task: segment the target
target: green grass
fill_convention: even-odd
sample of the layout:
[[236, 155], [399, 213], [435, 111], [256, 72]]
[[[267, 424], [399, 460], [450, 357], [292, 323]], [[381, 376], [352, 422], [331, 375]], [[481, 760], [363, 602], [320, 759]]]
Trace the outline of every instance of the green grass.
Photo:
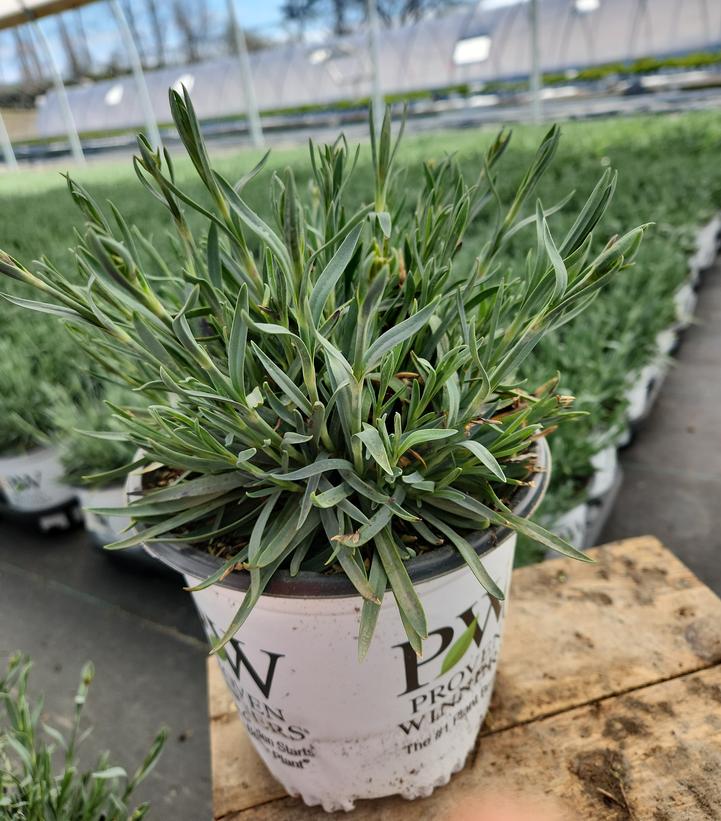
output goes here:
[[[562, 329], [538, 350], [526, 375], [536, 384], [561, 369], [563, 389], [578, 395], [578, 405], [590, 413], [586, 419], [551, 438], [556, 459], [552, 491], [546, 506], [547, 515], [568, 507], [582, 497], [585, 478], [590, 474], [589, 459], [623, 414], [622, 388], [631, 373], [651, 358], [655, 335], [673, 320], [672, 294], [686, 277], [686, 265], [695, 230], [721, 204], [721, 112], [695, 112], [681, 115], [630, 118], [565, 124], [560, 151], [538, 194], [547, 208], [572, 187], [578, 191], [568, 208], [570, 212], [583, 201], [606, 166], [618, 168], [619, 180], [616, 196], [599, 234], [609, 235], [640, 223], [653, 222], [635, 268], [619, 283], [602, 294], [586, 315]], [[47, 254], [59, 267], [72, 265], [73, 230], [82, 228], [58, 171], [31, 170], [0, 176], [0, 247], [25, 261]], [[171, 254], [164, 209], [137, 183], [129, 160], [121, 163], [97, 163], [73, 173], [101, 201], [110, 197], [129, 221], [138, 223], [164, 253]], [[412, 204], [421, 161], [455, 151], [468, 176], [477, 174], [482, 155], [496, 130], [445, 132], [406, 138], [400, 164], [415, 169], [407, 174], [408, 202]], [[292, 165], [301, 191], [308, 183], [306, 149], [275, 151], [265, 172], [243, 193], [251, 206], [268, 213], [268, 182], [271, 171]], [[539, 141], [543, 130], [529, 126], [516, 129], [498, 188], [501, 196], [511, 191]], [[27, 346], [28, 331], [38, 341], [52, 334], [56, 345], [70, 346], [51, 321], [19, 314], [11, 305], [0, 305], [0, 320], [7, 335]], [[248, 151], [217, 156], [217, 168], [233, 180], [257, 162], [258, 152]], [[356, 197], [369, 193], [371, 185], [368, 148], [364, 145], [354, 181]], [[202, 199], [202, 192], [188, 160], [178, 158], [175, 170], [181, 185]], [[522, 265], [526, 250], [535, 240], [532, 231], [522, 233], [505, 264]], [[461, 252], [470, 259], [481, 249], [482, 223], [467, 240]], [[565, 219], [562, 213], [551, 218], [561, 232]], [[0, 371], [0, 396], [4, 394]], [[524, 549], [524, 560], [533, 555]]]

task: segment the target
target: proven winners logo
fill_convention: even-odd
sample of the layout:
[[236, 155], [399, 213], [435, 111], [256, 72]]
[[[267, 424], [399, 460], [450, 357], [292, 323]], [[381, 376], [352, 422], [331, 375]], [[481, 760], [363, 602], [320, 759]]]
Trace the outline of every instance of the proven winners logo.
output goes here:
[[[409, 754], [430, 745], [463, 720], [480, 704], [490, 696], [496, 666], [502, 610], [501, 603], [490, 597], [461, 611], [453, 624], [431, 630], [425, 646], [432, 647], [433, 637], [437, 636], [437, 650], [427, 657], [419, 658], [408, 641], [394, 646], [402, 652], [405, 677], [405, 689], [398, 697], [407, 698], [411, 718], [397, 725], [407, 738], [404, 750]], [[474, 610], [484, 606], [486, 610], [481, 617]]]

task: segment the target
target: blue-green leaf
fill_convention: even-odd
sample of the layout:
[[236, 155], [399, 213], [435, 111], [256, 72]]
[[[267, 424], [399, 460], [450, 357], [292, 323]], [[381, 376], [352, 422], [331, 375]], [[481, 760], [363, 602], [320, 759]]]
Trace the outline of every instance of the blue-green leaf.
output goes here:
[[334, 255], [316, 281], [309, 300], [311, 313], [314, 323], [317, 325], [321, 317], [326, 301], [351, 260], [362, 230], [362, 224], [359, 224], [347, 235]]
[[495, 476], [501, 481], [505, 483], [506, 479], [504, 472], [491, 452], [484, 446], [473, 440], [466, 440], [457, 443], [457, 447], [461, 447], [468, 450]]
[[381, 468], [386, 473], [391, 476], [395, 475], [390, 464], [388, 454], [378, 431], [378, 430], [367, 423], [363, 423], [363, 431], [356, 433], [355, 436], [361, 440], [365, 446], [368, 453]]
[[384, 354], [420, 331], [428, 322], [433, 315], [439, 302], [435, 300], [423, 308], [381, 335], [367, 350], [364, 359], [364, 368], [366, 372], [372, 369], [381, 359]]

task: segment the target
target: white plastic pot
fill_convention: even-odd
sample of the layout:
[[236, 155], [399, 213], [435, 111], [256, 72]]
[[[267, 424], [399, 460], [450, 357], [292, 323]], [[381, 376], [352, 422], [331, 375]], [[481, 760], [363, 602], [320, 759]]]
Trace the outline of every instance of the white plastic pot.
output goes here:
[[130, 517], [120, 516], [107, 516], [93, 512], [92, 508], [122, 507], [125, 503], [125, 491], [123, 485], [115, 485], [105, 488], [84, 487], [78, 490], [83, 510], [86, 528], [98, 545], [106, 545], [121, 538], [124, 530], [130, 525]]
[[616, 447], [612, 445], [605, 448], [595, 454], [591, 459], [591, 463], [594, 468], [594, 472], [588, 485], [587, 492], [588, 498], [592, 500], [600, 498], [613, 486], [617, 469], [618, 460]]
[[662, 357], [670, 356], [676, 346], [678, 339], [678, 331], [674, 328], [667, 328], [667, 329], [658, 333], [656, 337], [656, 344], [658, 352]]
[[687, 282], [676, 291], [674, 295], [675, 310], [678, 323], [681, 328], [687, 327], [693, 321], [695, 308], [697, 301], [697, 295], [691, 283]]
[[716, 258], [719, 246], [719, 234], [721, 231], [721, 216], [716, 215], [697, 233], [696, 240], [697, 250], [691, 258], [690, 263], [691, 270], [700, 272], [712, 266]]
[[0, 457], [0, 493], [3, 508], [10, 513], [23, 514], [31, 514], [50, 520], [54, 515], [61, 516], [65, 507], [73, 504], [77, 498], [76, 491], [62, 482], [63, 470], [54, 448], [42, 448], [18, 456]]
[[[356, 659], [361, 600], [344, 576], [303, 573], [291, 578], [286, 571], [277, 573], [242, 628], [217, 657], [242, 719], [258, 753], [288, 793], [329, 811], [353, 809], [355, 801], [398, 793], [410, 799], [429, 794], [462, 767], [475, 742], [491, 698], [507, 604], [491, 600], [452, 547], [441, 547], [407, 562], [408, 572], [426, 611], [429, 633], [422, 660], [410, 647], [391, 592], [385, 594], [368, 656], [362, 663]], [[193, 595], [210, 642], [223, 634], [244, 598], [249, 574], [235, 572], [218, 584]], [[498, 585], [508, 594], [516, 539], [509, 531], [484, 531], [475, 544], [485, 566]], [[218, 560], [185, 544], [151, 543], [147, 551], [183, 574], [193, 585], [218, 568]], [[539, 503], [549, 479], [545, 473], [534, 488], [521, 490], [513, 504], [518, 515], [529, 515]], [[449, 670], [441, 672], [448, 652], [476, 620], [468, 649]], [[540, 443], [538, 460], [549, 465], [547, 445]]]
[[632, 387], [627, 391], [626, 396], [628, 407], [627, 413], [629, 421], [633, 423], [637, 422], [645, 416], [653, 403], [657, 390], [665, 376], [668, 364], [664, 361], [655, 361], [643, 367], [639, 373]]
[[[415, 585], [428, 617], [429, 633], [423, 660], [419, 660], [408, 643], [393, 596], [385, 595], [375, 634], [366, 660], [359, 664], [356, 651], [360, 604], [358, 596], [295, 598], [263, 596], [246, 624], [226, 648], [220, 664], [243, 721], [261, 758], [290, 794], [299, 796], [309, 805], [321, 804], [327, 811], [352, 809], [356, 800], [398, 793], [409, 799], [427, 795], [463, 767], [489, 706], [499, 652], [506, 605], [492, 602], [466, 566]], [[242, 601], [243, 592], [215, 587], [193, 594], [210, 641], [224, 632]], [[514, 534], [484, 556], [484, 565], [499, 586], [508, 593], [515, 546]], [[448, 650], [475, 619], [479, 622], [475, 640], [459, 663], [444, 674], [440, 670]], [[190, 585], [200, 580], [187, 575]]]
[[[578, 549], [582, 549], [585, 545], [587, 538], [588, 516], [588, 505], [584, 502], [574, 507], [560, 516], [548, 525], [549, 529]], [[558, 555], [554, 553], [550, 555]]]
[[615, 445], [619, 448], [623, 448], [630, 444], [632, 440], [633, 436], [633, 432], [630, 425], [626, 424], [619, 432], [618, 436], [615, 440]]

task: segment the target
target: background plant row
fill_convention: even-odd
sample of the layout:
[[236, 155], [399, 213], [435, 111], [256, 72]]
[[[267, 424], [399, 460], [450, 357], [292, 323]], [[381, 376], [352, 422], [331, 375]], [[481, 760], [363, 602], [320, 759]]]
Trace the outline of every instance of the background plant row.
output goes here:
[[[721, 143], [721, 114], [693, 113], [663, 118], [636, 118], [564, 125], [560, 150], [538, 193], [545, 202], [554, 202], [573, 187], [577, 192], [568, 210], [584, 201], [605, 165], [618, 168], [619, 181], [614, 201], [601, 229], [606, 233], [621, 232], [623, 226], [653, 221], [634, 268], [605, 290], [586, 313], [542, 342], [525, 371], [531, 388], [561, 371], [561, 390], [577, 396], [576, 408], [588, 411], [588, 416], [551, 436], [555, 472], [543, 514], [549, 519], [582, 501], [594, 454], [617, 439], [626, 419], [625, 392], [640, 369], [656, 355], [656, 335], [675, 321], [674, 294], [685, 279], [696, 230], [712, 214], [721, 199], [721, 168], [716, 160]], [[126, 454], [121, 447], [71, 434], [72, 427], [107, 428], [101, 397], [109, 390], [92, 376], [92, 369], [63, 330], [49, 318], [27, 315], [5, 303], [0, 306], [0, 453], [29, 448], [46, 434], [65, 443], [64, 458], [71, 479], [123, 463]], [[0, 179], [0, 246], [24, 260], [48, 255], [54, 262], [72, 264], [69, 250], [78, 218], [59, 173], [44, 171]], [[119, 165], [101, 164], [75, 175], [101, 200], [110, 196], [128, 218], [153, 234], [158, 249], [170, 251], [162, 210], [145, 196], [126, 160]], [[495, 132], [450, 132], [406, 138], [399, 163], [420, 169], [420, 161], [454, 151], [471, 178]], [[541, 136], [539, 129], [524, 127], [516, 129], [498, 186], [502, 196], [514, 189]], [[275, 151], [264, 174], [291, 165], [299, 187], [308, 183], [306, 151]], [[250, 152], [217, 158], [220, 171], [232, 179], [240, 176], [258, 159]], [[372, 182], [369, 151], [364, 150], [353, 183], [356, 197], [368, 196]], [[262, 178], [246, 192], [250, 206], [264, 212], [268, 190]], [[177, 176], [191, 191], [195, 184], [187, 161], [178, 161]], [[461, 253], [473, 257], [478, 251], [473, 241], [483, 228], [471, 229]], [[422, 180], [414, 169], [405, 175], [411, 201]], [[531, 547], [522, 550], [522, 562], [539, 556]], [[553, 218], [559, 232], [566, 228], [561, 215]], [[507, 258], [507, 265], [523, 265], [522, 258]]]

